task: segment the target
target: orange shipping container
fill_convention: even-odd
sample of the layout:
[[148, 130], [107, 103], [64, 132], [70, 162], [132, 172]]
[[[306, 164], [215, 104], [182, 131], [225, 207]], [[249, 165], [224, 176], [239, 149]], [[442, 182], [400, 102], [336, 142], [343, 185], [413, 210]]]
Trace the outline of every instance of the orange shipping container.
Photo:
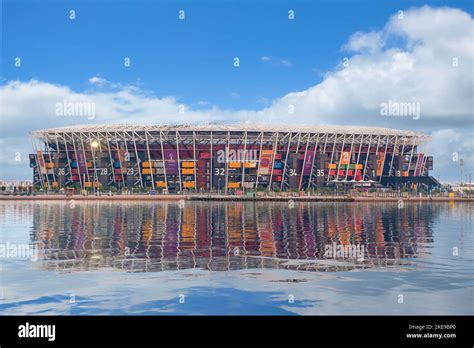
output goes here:
[[232, 168], [240, 168], [241, 166], [241, 162], [229, 162], [229, 167]]
[[228, 183], [228, 188], [239, 188], [240, 186], [240, 182], [232, 182]]
[[194, 169], [182, 169], [182, 174], [193, 175], [194, 173]]
[[256, 168], [256, 162], [245, 162], [244, 165], [245, 168]]
[[162, 181], [158, 181], [160, 182], [156, 182], [156, 186], [159, 187], [164, 188], [166, 187], [166, 183]]
[[349, 164], [350, 160], [350, 152], [346, 151], [344, 151], [341, 153], [340, 164]]
[[188, 182], [183, 182], [183, 187], [186, 188], [193, 188], [195, 187], [194, 182], [186, 181]]
[[194, 168], [194, 162], [187, 161], [183, 161], [182, 164], [182, 168]]

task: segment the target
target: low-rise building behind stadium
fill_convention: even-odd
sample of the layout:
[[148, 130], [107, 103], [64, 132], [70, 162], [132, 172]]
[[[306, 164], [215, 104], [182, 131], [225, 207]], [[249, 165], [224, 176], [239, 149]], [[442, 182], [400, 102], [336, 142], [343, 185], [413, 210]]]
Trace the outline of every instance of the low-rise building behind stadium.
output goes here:
[[97, 125], [75, 126], [33, 131], [33, 152], [30, 156], [30, 166], [33, 170], [34, 187], [46, 189], [72, 188], [83, 189], [138, 189], [177, 192], [186, 190], [204, 192], [226, 192], [238, 190], [307, 190], [342, 184], [350, 186], [371, 186], [378, 185], [395, 187], [421, 185], [431, 187], [440, 185], [429, 173], [433, 168], [433, 157], [419, 150], [430, 140], [429, 136], [416, 132], [374, 127], [320, 126], [219, 125]]

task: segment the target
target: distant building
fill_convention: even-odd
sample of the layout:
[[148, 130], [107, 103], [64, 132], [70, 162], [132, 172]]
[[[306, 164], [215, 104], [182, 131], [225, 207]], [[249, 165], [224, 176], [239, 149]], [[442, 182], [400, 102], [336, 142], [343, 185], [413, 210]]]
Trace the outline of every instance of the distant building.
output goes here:
[[474, 184], [470, 183], [462, 183], [464, 184], [459, 184], [451, 185], [451, 189], [455, 192], [459, 192], [470, 191], [474, 190]]
[[0, 189], [4, 192], [9, 192], [7, 193], [25, 191], [31, 190], [33, 186], [33, 181], [29, 180], [0, 180]]
[[0, 187], [29, 187], [33, 185], [33, 181], [29, 180], [0, 180]]
[[175, 191], [190, 190], [227, 192], [231, 190], [259, 189], [280, 190], [303, 190], [337, 185], [358, 186], [382, 185], [396, 187], [416, 185], [439, 186], [439, 182], [428, 174], [433, 168], [433, 157], [418, 151], [419, 145], [429, 141], [430, 137], [420, 133], [385, 128], [340, 126], [242, 125], [212, 125], [99, 125], [77, 126], [48, 129], [33, 132], [34, 143], [39, 145], [30, 156], [30, 166], [33, 170], [34, 186], [46, 188], [74, 187], [84, 189], [96, 187], [107, 188], [142, 188]]

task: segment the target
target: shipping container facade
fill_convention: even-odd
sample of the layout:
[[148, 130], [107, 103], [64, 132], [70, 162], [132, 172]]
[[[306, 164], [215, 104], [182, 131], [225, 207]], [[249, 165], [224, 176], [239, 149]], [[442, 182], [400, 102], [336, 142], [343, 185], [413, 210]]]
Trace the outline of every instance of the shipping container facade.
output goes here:
[[338, 184], [379, 183], [410, 182], [410, 178], [427, 177], [433, 168], [433, 158], [418, 150], [420, 146], [428, 141], [429, 137], [418, 133], [381, 128], [361, 127], [304, 127], [293, 129], [289, 127], [215, 126], [159, 126], [118, 125], [114, 126], [82, 126], [44, 130], [33, 133], [34, 150], [30, 157], [30, 166], [33, 170], [34, 184], [46, 188], [74, 187], [107, 189], [111, 187], [122, 188], [168, 189], [172, 191], [190, 190], [220, 192], [263, 189], [272, 190], [305, 190]]

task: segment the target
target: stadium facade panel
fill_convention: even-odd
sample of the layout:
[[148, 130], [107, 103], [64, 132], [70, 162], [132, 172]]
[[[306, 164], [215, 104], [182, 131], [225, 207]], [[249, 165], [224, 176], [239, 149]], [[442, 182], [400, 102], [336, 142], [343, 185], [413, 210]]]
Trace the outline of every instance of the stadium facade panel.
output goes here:
[[321, 126], [217, 125], [161, 125], [153, 126], [131, 125], [96, 125], [65, 127], [33, 131], [33, 152], [30, 156], [30, 166], [33, 170], [34, 185], [41, 188], [120, 189], [130, 189], [135, 188], [174, 192], [190, 191], [227, 193], [242, 190], [306, 190], [342, 184], [352, 186], [392, 186], [415, 185], [437, 186], [437, 181], [428, 174], [433, 168], [433, 157], [418, 151], [419, 147], [430, 140], [429, 136], [415, 132], [373, 127]]

